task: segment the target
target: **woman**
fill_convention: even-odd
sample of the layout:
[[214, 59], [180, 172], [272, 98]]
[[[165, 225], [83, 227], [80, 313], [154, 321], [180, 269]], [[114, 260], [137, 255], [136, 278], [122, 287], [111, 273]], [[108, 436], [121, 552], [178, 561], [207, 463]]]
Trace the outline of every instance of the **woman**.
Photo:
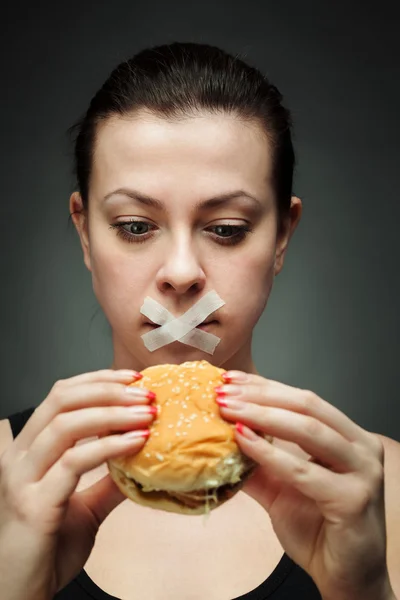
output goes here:
[[[77, 125], [75, 152], [78, 191], [71, 195], [70, 209], [97, 298], [111, 326], [114, 358], [111, 368], [58, 381], [38, 408], [3, 420], [0, 492], [0, 552], [1, 586], [4, 600], [110, 598], [246, 599], [393, 600], [400, 590], [395, 550], [400, 546], [399, 512], [395, 504], [395, 474], [400, 462], [398, 443], [364, 430], [314, 393], [263, 378], [255, 368], [251, 351], [252, 332], [267, 303], [275, 276], [282, 270], [287, 247], [301, 216], [301, 201], [291, 193], [294, 159], [290, 130], [290, 116], [277, 89], [255, 69], [216, 48], [203, 45], [178, 43], [146, 50], [117, 67], [93, 99], [83, 119]], [[147, 438], [152, 396], [127, 395], [126, 388], [147, 365], [205, 359], [228, 370], [227, 384], [219, 390], [222, 416], [238, 424], [236, 438], [243, 451], [259, 463], [256, 474], [232, 500], [213, 512], [207, 528], [201, 518], [154, 511], [125, 500], [107, 474], [105, 459], [141, 449]], [[225, 302], [208, 329], [221, 340], [212, 356], [178, 341], [150, 353], [140, 337], [153, 327], [139, 311], [146, 295], [152, 297], [174, 314], [181, 315], [213, 288]], [[273, 447], [251, 431], [263, 430], [276, 438]], [[121, 434], [95, 437], [111, 429]]]

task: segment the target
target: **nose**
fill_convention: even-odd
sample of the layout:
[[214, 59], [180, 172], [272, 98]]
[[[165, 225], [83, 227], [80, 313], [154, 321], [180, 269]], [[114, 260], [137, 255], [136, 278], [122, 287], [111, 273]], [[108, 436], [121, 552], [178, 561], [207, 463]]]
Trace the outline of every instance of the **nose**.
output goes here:
[[168, 249], [167, 254], [163, 259], [162, 265], [157, 274], [156, 279], [157, 286], [163, 293], [174, 290], [177, 294], [182, 295], [189, 292], [197, 293], [204, 288], [206, 281], [206, 277], [195, 251], [191, 245], [190, 241], [181, 239], [170, 245]]

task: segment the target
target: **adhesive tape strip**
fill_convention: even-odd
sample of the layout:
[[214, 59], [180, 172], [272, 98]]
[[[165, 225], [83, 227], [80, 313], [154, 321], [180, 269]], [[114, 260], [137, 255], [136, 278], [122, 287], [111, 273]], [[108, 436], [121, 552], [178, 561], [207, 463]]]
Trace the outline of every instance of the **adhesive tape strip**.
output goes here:
[[150, 297], [146, 297], [140, 311], [145, 316], [161, 327], [145, 334], [141, 336], [147, 349], [152, 352], [166, 345], [175, 341], [179, 341], [187, 345], [190, 345], [210, 354], [213, 354], [221, 338], [210, 333], [195, 328], [201, 323], [212, 313], [225, 304], [215, 291], [212, 290], [204, 296], [193, 306], [181, 316], [175, 317], [159, 303]]

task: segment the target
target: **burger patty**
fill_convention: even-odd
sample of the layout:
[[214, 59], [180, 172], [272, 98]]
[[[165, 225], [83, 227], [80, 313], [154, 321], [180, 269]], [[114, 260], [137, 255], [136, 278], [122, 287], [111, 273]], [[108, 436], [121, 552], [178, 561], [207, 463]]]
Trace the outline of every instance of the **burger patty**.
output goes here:
[[[196, 508], [205, 505], [207, 500], [217, 499], [220, 501], [226, 501], [236, 493], [237, 489], [241, 487], [252, 471], [250, 467], [242, 476], [241, 480], [234, 484], [225, 484], [215, 488], [211, 488], [207, 490], [197, 490], [189, 492], [181, 492], [162, 490], [158, 492], [176, 499], [184, 505], [190, 508]], [[130, 478], [141, 492], [141, 493], [145, 494], [149, 492], [143, 491], [143, 486], [134, 479]]]
[[168, 495], [175, 498], [190, 508], [195, 508], [200, 505], [205, 505], [207, 497], [210, 501], [215, 497], [220, 501], [229, 499], [233, 495], [237, 488], [241, 487], [243, 480], [235, 484], [226, 484], [217, 488], [213, 488], [208, 490], [200, 490], [192, 492], [182, 493], [172, 492], [168, 492]]

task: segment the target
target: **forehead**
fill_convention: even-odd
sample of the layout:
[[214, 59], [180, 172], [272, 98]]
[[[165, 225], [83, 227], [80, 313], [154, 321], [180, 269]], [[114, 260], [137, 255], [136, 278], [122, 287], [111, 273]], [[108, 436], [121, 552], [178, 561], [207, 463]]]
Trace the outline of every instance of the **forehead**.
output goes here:
[[143, 187], [144, 192], [157, 195], [168, 194], [168, 190], [193, 188], [200, 195], [226, 191], [227, 189], [246, 187], [249, 192], [265, 195], [266, 187], [270, 182], [271, 161], [270, 144], [261, 126], [256, 122], [245, 122], [232, 115], [205, 113], [172, 121], [142, 111], [128, 118], [112, 117], [100, 124], [97, 132], [92, 175], [92, 188], [99, 193], [106, 193], [117, 187], [133, 185]]

